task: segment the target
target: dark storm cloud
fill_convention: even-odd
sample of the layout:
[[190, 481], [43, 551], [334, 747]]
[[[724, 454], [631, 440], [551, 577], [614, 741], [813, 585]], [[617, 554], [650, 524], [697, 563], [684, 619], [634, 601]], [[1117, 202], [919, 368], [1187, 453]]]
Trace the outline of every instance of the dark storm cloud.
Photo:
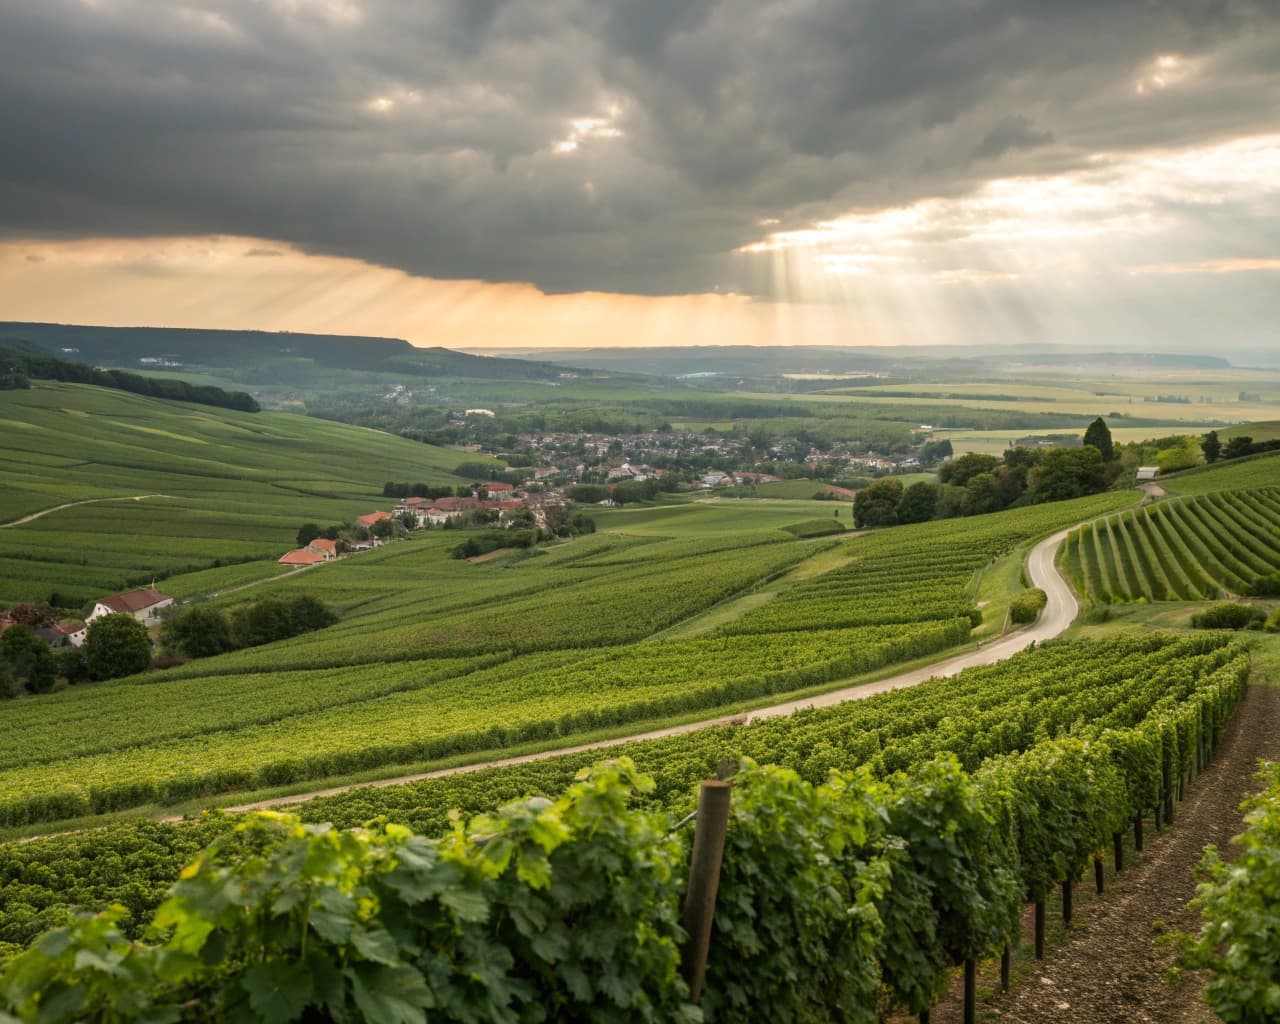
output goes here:
[[[759, 238], [764, 217], [790, 228], [847, 210], [963, 193], [990, 176], [1070, 170], [1099, 150], [1202, 143], [1276, 128], [1280, 97], [1280, 18], [1275, 0], [1051, 2], [1047, 0], [776, 0], [421, 0], [205, 0], [160, 4], [144, 0], [0, 0], [0, 229], [12, 234], [56, 236], [218, 232], [271, 238], [432, 276], [531, 281], [544, 289], [678, 292], [744, 285], [733, 249]], [[1193, 80], [1139, 97], [1134, 88], [1144, 68], [1165, 52], [1199, 62]]]

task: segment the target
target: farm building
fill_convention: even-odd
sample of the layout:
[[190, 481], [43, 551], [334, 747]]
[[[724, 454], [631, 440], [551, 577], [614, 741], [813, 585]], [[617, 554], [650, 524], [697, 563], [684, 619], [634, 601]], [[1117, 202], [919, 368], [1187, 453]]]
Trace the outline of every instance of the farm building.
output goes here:
[[153, 588], [144, 588], [105, 597], [97, 601], [92, 611], [86, 618], [86, 622], [90, 623], [103, 616], [115, 613], [127, 613], [148, 626], [156, 625], [163, 610], [174, 605], [174, 599]]
[[389, 513], [381, 510], [357, 517], [357, 523], [361, 526], [368, 528], [373, 526], [378, 522], [391, 519], [392, 517]]
[[304, 548], [288, 552], [278, 560], [278, 564], [296, 566], [307, 566], [321, 563], [327, 560], [325, 555], [309, 548]]

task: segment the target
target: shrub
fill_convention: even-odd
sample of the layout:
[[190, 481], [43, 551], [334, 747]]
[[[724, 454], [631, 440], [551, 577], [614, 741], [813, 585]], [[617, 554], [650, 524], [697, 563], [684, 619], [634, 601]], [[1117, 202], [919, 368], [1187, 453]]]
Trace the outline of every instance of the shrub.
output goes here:
[[1010, 620], [1016, 624], [1027, 624], [1035, 622], [1047, 603], [1047, 596], [1044, 590], [1036, 587], [1020, 592], [1013, 600], [1010, 606]]
[[1234, 602], [1223, 602], [1214, 605], [1202, 612], [1194, 614], [1191, 618], [1191, 627], [1199, 629], [1230, 629], [1235, 630], [1251, 628], [1259, 628], [1266, 618], [1265, 610], [1249, 604]]

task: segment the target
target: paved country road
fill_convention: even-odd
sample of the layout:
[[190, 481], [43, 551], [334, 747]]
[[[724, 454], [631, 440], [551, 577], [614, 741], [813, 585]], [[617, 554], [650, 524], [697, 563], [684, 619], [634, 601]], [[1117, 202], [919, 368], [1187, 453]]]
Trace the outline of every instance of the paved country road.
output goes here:
[[[1072, 590], [1055, 568], [1055, 557], [1062, 542], [1075, 526], [1042, 540], [1029, 552], [1026, 569], [1033, 585], [1046, 591], [1047, 603], [1035, 624], [986, 643], [975, 650], [887, 678], [760, 708], [745, 716], [747, 722], [788, 715], [805, 708], [826, 707], [896, 689], [912, 686], [931, 678], [952, 676], [969, 667], [996, 663], [1036, 643], [1056, 637], [1072, 623], [1079, 608]], [[224, 808], [230, 812], [266, 809], [301, 803], [314, 798], [337, 795], [362, 787], [384, 787], [521, 764], [563, 755], [603, 749], [641, 740], [659, 739], [720, 725], [744, 722], [743, 716], [721, 716], [642, 733], [451, 768], [352, 784]]]

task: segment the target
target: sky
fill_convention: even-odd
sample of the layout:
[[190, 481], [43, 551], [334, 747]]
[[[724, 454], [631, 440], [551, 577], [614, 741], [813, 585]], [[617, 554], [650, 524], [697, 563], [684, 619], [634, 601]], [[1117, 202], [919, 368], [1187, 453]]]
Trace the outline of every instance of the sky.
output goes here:
[[1172, 351], [1275, 350], [1280, 319], [1280, 0], [371, 0], [0, 0], [0, 319], [380, 334], [454, 347], [734, 344], [1068, 344]]

